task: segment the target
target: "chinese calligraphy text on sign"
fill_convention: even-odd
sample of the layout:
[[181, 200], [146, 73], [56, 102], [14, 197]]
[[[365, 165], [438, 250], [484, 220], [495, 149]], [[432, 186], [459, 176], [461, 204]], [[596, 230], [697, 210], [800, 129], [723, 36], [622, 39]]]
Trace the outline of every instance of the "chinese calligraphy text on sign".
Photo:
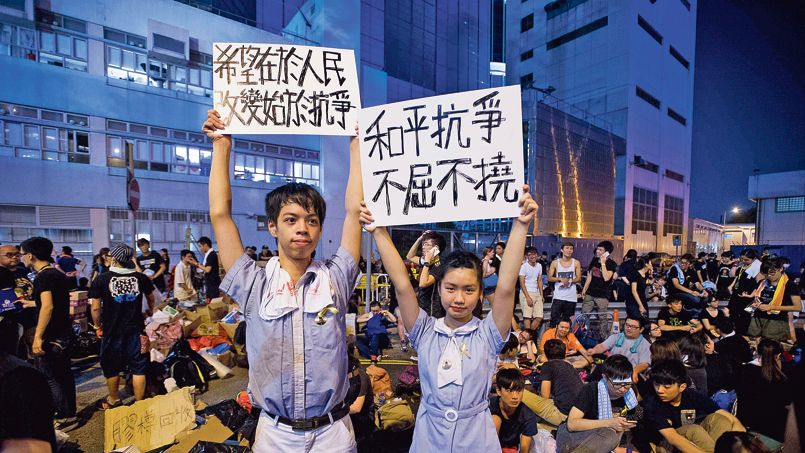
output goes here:
[[360, 98], [354, 54], [352, 50], [279, 44], [213, 43], [213, 73], [214, 107], [222, 116], [228, 134], [280, 134], [353, 135], [360, 107]]
[[524, 179], [520, 86], [510, 86], [437, 96], [366, 108], [360, 111], [361, 161], [365, 199], [378, 225], [393, 225], [513, 217], [519, 214], [517, 204]]

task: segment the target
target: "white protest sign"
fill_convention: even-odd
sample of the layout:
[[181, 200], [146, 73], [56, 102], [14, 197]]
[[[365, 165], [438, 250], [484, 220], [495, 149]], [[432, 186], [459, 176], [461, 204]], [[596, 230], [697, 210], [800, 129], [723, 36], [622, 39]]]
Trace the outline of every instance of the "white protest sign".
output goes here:
[[524, 180], [520, 87], [515, 85], [425, 98], [367, 108], [360, 111], [361, 162], [365, 200], [378, 225], [395, 225], [513, 217], [519, 215], [518, 201]]
[[213, 43], [213, 74], [214, 108], [221, 114], [227, 134], [286, 134], [353, 135], [360, 107], [359, 87], [354, 54], [352, 50], [282, 44]]

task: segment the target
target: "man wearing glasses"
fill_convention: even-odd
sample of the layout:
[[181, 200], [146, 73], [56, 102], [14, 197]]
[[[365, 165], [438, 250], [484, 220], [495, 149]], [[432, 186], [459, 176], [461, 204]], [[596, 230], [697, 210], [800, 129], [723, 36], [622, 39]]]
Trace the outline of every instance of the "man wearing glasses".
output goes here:
[[605, 341], [597, 345], [593, 348], [587, 350], [588, 355], [602, 354], [606, 353], [613, 354], [619, 354], [625, 356], [633, 366], [633, 376], [635, 383], [637, 375], [644, 371], [648, 368], [651, 361], [650, 348], [650, 343], [642, 335], [641, 321], [630, 317], [626, 319], [623, 332], [609, 336]]
[[24, 348], [20, 348], [18, 324], [23, 326], [23, 337], [27, 339], [26, 343], [30, 351], [37, 319], [35, 305], [31, 297], [32, 285], [27, 276], [27, 268], [19, 266], [21, 254], [15, 245], [0, 245], [0, 290], [5, 290], [9, 293], [13, 292], [14, 301], [22, 303], [24, 309], [20, 312], [7, 312], [0, 315], [1, 328], [4, 333], [2, 349], [11, 355], [19, 355], [24, 359], [28, 358]]
[[632, 388], [633, 366], [626, 357], [617, 354], [608, 357], [602, 365], [603, 376], [599, 381], [586, 383], [579, 393], [568, 415], [567, 422], [559, 425], [556, 436], [558, 452], [579, 451], [594, 453], [603, 453], [613, 451], [619, 446], [622, 435], [636, 426], [636, 421], [630, 419], [630, 413], [638, 404], [636, 395]]

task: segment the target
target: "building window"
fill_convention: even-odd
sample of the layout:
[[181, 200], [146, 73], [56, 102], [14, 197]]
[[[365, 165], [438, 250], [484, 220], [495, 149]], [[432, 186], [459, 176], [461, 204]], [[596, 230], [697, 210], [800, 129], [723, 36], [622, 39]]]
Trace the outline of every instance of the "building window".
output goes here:
[[636, 86], [636, 95], [654, 107], [659, 109], [661, 104], [660, 100], [650, 94], [639, 86]]
[[657, 233], [658, 196], [657, 192], [635, 186], [633, 189], [632, 214], [632, 234], [637, 234], [638, 230], [649, 231], [656, 235]]
[[668, 169], [666, 169], [665, 172], [665, 176], [669, 178], [680, 182], [684, 182], [684, 175], [681, 174]]
[[783, 197], [775, 199], [775, 212], [781, 213], [790, 212], [801, 212], [805, 211], [805, 196], [796, 196], [794, 197]]
[[521, 54], [520, 59], [521, 57], [521, 61], [525, 61], [531, 59], [533, 56], [533, 49], [531, 49]]
[[685, 117], [684, 117], [669, 107], [667, 110], [667, 115], [684, 126], [686, 125], [686, 121]]
[[683, 234], [684, 204], [684, 199], [675, 197], [669, 195], [665, 195], [664, 218], [663, 230], [665, 235], [673, 234], [678, 235]]
[[532, 13], [521, 19], [521, 33], [530, 30], [534, 27], [534, 14]]
[[107, 44], [106, 47], [106, 55], [107, 77], [125, 80], [143, 85], [148, 85], [148, 78], [146, 75], [146, 67], [148, 60], [147, 55], [143, 52], [138, 52]]
[[550, 20], [561, 14], [566, 12], [582, 4], [587, 2], [589, 0], [558, 0], [549, 3], [545, 5], [544, 9], [546, 13], [547, 20]]
[[684, 58], [678, 50], [672, 46], [670, 46], [669, 51], [672, 56], [683, 66], [687, 69], [689, 69], [689, 64], [688, 60]]
[[638, 15], [638, 25], [643, 29], [658, 43], [662, 45], [663, 41], [662, 35], [645, 20], [642, 16]]
[[87, 39], [76, 37], [50, 30], [39, 30], [40, 43], [39, 50], [39, 61], [47, 64], [85, 72], [87, 71]]
[[520, 84], [523, 88], [527, 86], [533, 82], [533, 73], [529, 73], [525, 75], [520, 77]]
[[320, 169], [318, 163], [302, 162], [276, 158], [260, 155], [234, 152], [235, 161], [234, 170], [235, 179], [240, 180], [276, 184], [284, 184], [290, 182], [300, 182], [309, 184], [316, 187], [320, 186]]
[[0, 154], [9, 157], [19, 157], [45, 160], [89, 164], [89, 136], [87, 132], [58, 127], [4, 121], [0, 121], [0, 146]]
[[212, 72], [211, 67], [202, 67], [198, 65], [188, 66], [168, 63], [152, 58], [147, 58], [146, 53], [107, 44], [107, 77], [126, 80], [143, 85], [183, 92], [199, 96], [212, 97]]
[[547, 42], [546, 45], [546, 50], [550, 50], [567, 43], [592, 32], [604, 27], [608, 24], [608, 17], [604, 17], [599, 19], [577, 29], [560, 36]]

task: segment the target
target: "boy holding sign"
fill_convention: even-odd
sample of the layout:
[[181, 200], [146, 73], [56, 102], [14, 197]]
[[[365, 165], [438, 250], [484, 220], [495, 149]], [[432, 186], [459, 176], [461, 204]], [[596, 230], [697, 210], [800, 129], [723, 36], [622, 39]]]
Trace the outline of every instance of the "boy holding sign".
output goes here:
[[361, 222], [373, 235], [382, 259], [395, 288], [404, 325], [409, 332], [409, 340], [418, 352], [422, 397], [410, 452], [500, 451], [501, 447], [489, 408], [488, 391], [499, 353], [509, 335], [518, 272], [523, 259], [526, 234], [537, 210], [537, 205], [528, 192], [526, 184], [519, 201], [520, 213], [513, 223], [508, 243], [510, 252], [503, 255], [492, 313], [482, 321], [472, 315], [473, 308], [483, 300], [482, 268], [480, 260], [472, 253], [461, 251], [453, 252], [442, 258], [435, 284], [447, 315], [440, 318], [429, 317], [419, 306], [402, 260], [385, 227], [370, 226], [375, 221], [365, 204], [361, 211]]
[[356, 448], [352, 426], [344, 400], [348, 389], [345, 315], [356, 277], [360, 249], [361, 227], [359, 222], [360, 202], [362, 197], [359, 149], [356, 136], [350, 141], [350, 169], [345, 198], [346, 211], [340, 248], [328, 262], [313, 261], [312, 256], [321, 236], [326, 207], [324, 200], [314, 188], [306, 184], [292, 183], [279, 187], [268, 194], [265, 202], [270, 234], [277, 239], [279, 256], [271, 259], [263, 270], [245, 253], [238, 230], [231, 216], [230, 155], [231, 137], [217, 132], [225, 128], [217, 111], [210, 110], [203, 129], [212, 140], [214, 149], [209, 187], [210, 215], [218, 243], [221, 262], [228, 272], [219, 288], [240, 304], [246, 319], [250, 365], [248, 389], [255, 404], [262, 409], [253, 448], [257, 452], [354, 452]]

